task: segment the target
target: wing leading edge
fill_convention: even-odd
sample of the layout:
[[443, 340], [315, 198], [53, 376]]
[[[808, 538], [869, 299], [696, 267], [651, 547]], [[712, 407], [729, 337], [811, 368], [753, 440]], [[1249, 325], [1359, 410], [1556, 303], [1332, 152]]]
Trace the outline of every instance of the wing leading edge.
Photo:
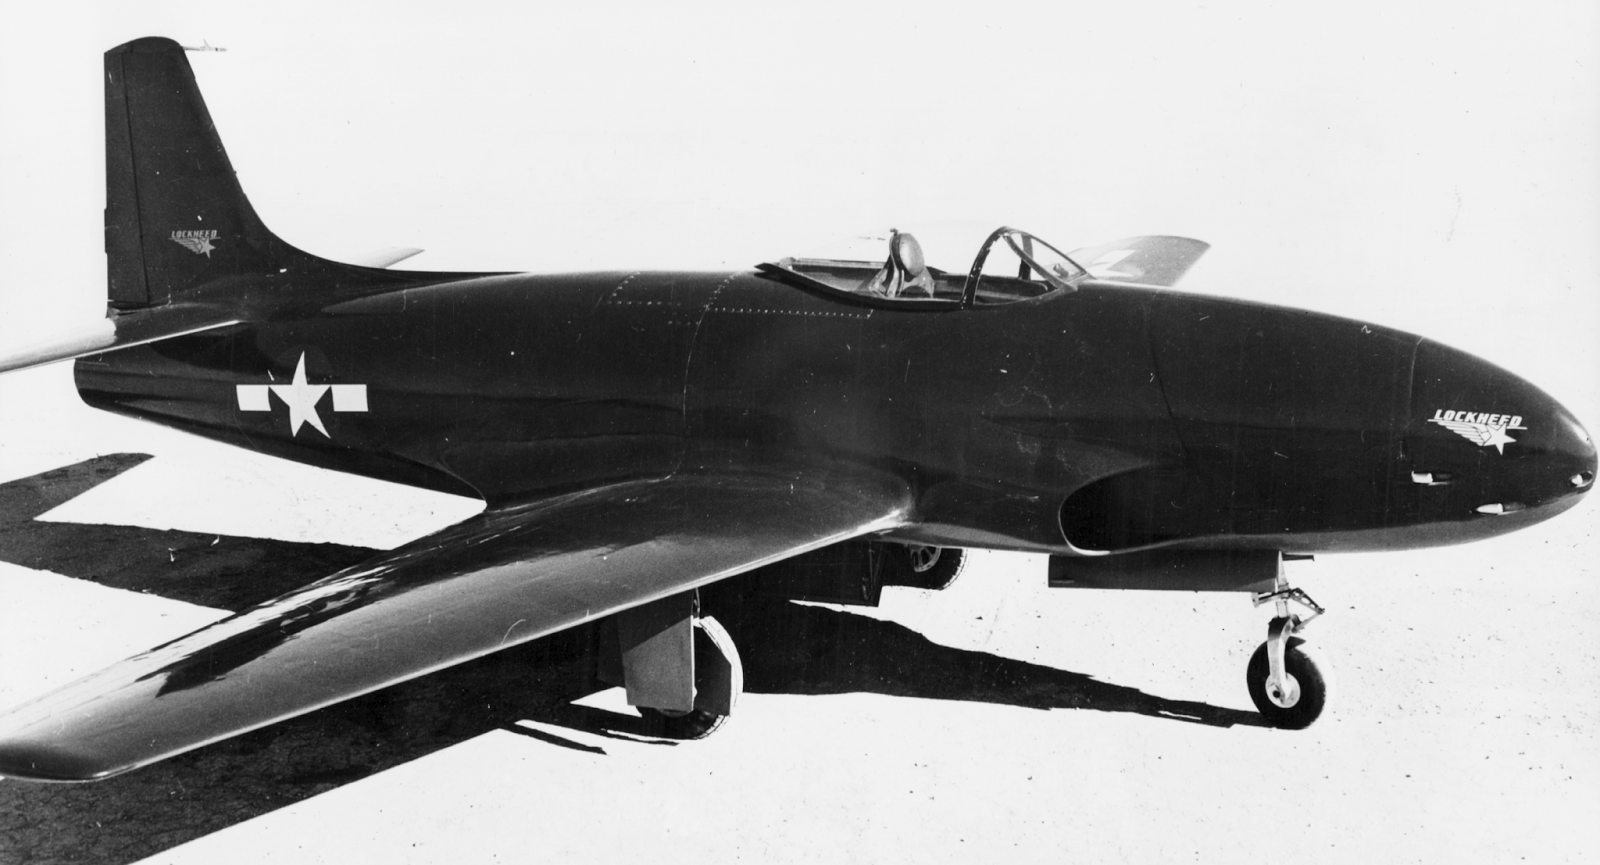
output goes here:
[[0, 775], [55, 782], [99, 779], [818, 547], [900, 525], [908, 509], [908, 493], [894, 481], [795, 472], [760, 476], [691, 476], [619, 485], [515, 508], [491, 511], [106, 668], [0, 716]]

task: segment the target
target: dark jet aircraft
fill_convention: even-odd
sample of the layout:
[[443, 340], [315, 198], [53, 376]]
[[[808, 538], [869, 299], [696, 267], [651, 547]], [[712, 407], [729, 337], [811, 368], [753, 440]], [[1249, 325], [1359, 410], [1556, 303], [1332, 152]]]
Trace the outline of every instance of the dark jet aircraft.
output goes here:
[[885, 583], [938, 587], [951, 579], [964, 547], [1048, 553], [1051, 586], [1248, 592], [1277, 611], [1246, 675], [1250, 697], [1270, 724], [1304, 728], [1323, 711], [1326, 682], [1298, 633], [1318, 606], [1283, 579], [1282, 561], [1315, 554], [1414, 548], [1492, 538], [1569, 509], [1594, 483], [1595, 445], [1575, 417], [1532, 384], [1472, 356], [1418, 336], [1328, 315], [1170, 290], [1207, 245], [1174, 237], [1138, 237], [1068, 254], [1021, 230], [995, 230], [964, 273], [929, 267], [915, 238], [894, 232], [867, 263], [846, 257], [789, 258], [735, 273], [604, 272], [560, 275], [406, 272], [327, 261], [287, 245], [262, 225], [241, 190], [179, 45], [147, 37], [106, 53], [108, 319], [96, 332], [0, 360], [0, 370], [76, 358], [76, 388], [90, 405], [315, 466], [484, 499], [483, 514], [128, 659], [0, 716], [0, 775], [39, 780], [95, 780], [566, 628], [605, 618], [599, 667], [665, 735], [700, 736], [731, 712], [743, 676], [734, 645], [708, 612], [750, 594], [874, 604]]

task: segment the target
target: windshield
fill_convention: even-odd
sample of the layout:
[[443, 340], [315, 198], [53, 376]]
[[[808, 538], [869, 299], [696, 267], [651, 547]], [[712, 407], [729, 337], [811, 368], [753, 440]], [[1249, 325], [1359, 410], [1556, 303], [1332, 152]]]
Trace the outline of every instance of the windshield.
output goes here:
[[[896, 301], [932, 301], [939, 305], [993, 304], [1027, 299], [1060, 289], [1071, 289], [1073, 281], [1086, 275], [1084, 269], [1060, 251], [1026, 232], [1004, 227], [990, 233], [967, 271], [941, 269], [927, 262], [922, 243], [910, 233], [896, 230], [850, 237], [806, 253], [761, 266], [763, 270], [776, 271], [800, 277], [805, 283], [870, 299]], [[947, 257], [951, 253], [948, 239], [935, 235], [936, 248]]]
[[994, 232], [974, 263], [972, 276], [975, 283], [973, 299], [975, 303], [1001, 303], [1038, 296], [1053, 290], [1071, 288], [1071, 281], [1085, 275], [1085, 270], [1061, 252], [1038, 238], [1016, 229], [1002, 228]]

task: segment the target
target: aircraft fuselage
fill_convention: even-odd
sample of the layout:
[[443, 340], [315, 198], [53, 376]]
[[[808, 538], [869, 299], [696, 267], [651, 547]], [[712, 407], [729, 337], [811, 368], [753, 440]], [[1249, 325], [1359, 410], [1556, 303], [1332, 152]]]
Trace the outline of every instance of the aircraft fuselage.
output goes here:
[[1164, 546], [1266, 548], [1298, 553], [1406, 548], [1472, 540], [1516, 529], [1564, 510], [1592, 483], [1595, 455], [1587, 435], [1567, 411], [1528, 382], [1463, 353], [1400, 331], [1299, 310], [1166, 290], [1097, 282], [1016, 302], [942, 310], [886, 308], [788, 285], [755, 273], [610, 273], [571, 275], [497, 275], [279, 306], [267, 320], [79, 360], [77, 386], [89, 404], [328, 468], [508, 502], [611, 483], [706, 470], [826, 463], [861, 465], [904, 480], [915, 491], [915, 521], [894, 537], [933, 544], [1068, 553]]

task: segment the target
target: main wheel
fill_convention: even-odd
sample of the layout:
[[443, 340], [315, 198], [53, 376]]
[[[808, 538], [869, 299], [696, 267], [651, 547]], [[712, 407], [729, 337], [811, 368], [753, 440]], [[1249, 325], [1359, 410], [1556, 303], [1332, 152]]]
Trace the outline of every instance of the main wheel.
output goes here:
[[725, 629], [713, 618], [707, 616], [695, 619], [694, 639], [696, 694], [694, 709], [683, 713], [673, 713], [648, 707], [638, 707], [647, 732], [663, 738], [690, 740], [706, 738], [726, 721], [743, 689], [742, 664], [735, 645]]
[[903, 545], [887, 545], [890, 558], [885, 564], [886, 568], [884, 583], [931, 590], [941, 590], [949, 587], [957, 579], [964, 568], [966, 551], [956, 548], [909, 544]]
[[707, 710], [697, 708], [686, 713], [678, 714], [639, 706], [638, 710], [645, 723], [645, 731], [649, 735], [665, 739], [694, 740], [707, 737], [726, 721], [727, 716], [713, 713]]
[[1265, 642], [1254, 652], [1247, 666], [1247, 683], [1251, 699], [1261, 714], [1272, 726], [1284, 729], [1304, 729], [1317, 720], [1324, 710], [1331, 687], [1331, 675], [1325, 663], [1319, 663], [1300, 637], [1290, 637], [1285, 648], [1284, 661], [1287, 684], [1285, 695], [1269, 694], [1270, 664], [1267, 655], [1268, 646]]

